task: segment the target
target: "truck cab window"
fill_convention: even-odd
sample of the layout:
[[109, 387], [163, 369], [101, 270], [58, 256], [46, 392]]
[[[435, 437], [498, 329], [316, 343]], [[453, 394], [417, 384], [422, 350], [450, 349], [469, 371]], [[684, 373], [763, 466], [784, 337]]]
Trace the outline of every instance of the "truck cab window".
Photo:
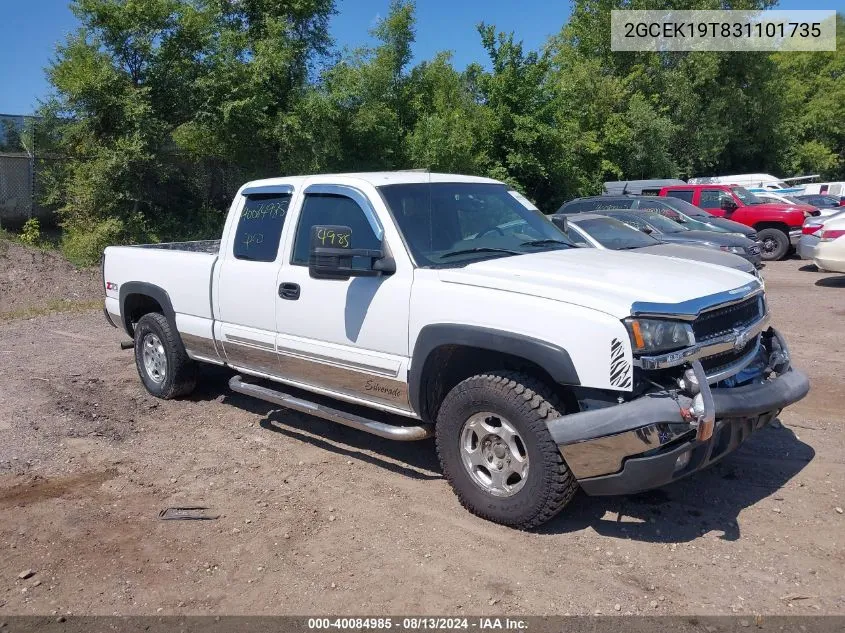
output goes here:
[[725, 195], [723, 191], [719, 190], [702, 190], [700, 196], [699, 207], [705, 209], [720, 209], [720, 201], [723, 195]]
[[667, 195], [687, 202], [692, 204], [693, 195], [695, 193], [691, 190], [670, 190]]
[[[372, 228], [363, 210], [356, 202], [347, 196], [330, 194], [306, 194], [296, 233], [291, 264], [308, 266], [311, 234], [311, 228], [316, 225], [337, 225], [348, 226], [351, 230], [350, 248], [359, 249], [377, 249], [381, 247], [381, 243]], [[361, 265], [366, 266], [367, 262], [362, 260]], [[358, 264], [353, 259], [353, 268]]]
[[233, 244], [233, 254], [236, 259], [264, 262], [274, 262], [277, 256], [281, 234], [291, 198], [291, 194], [269, 193], [267, 194], [254, 194], [247, 197], [240, 216]]

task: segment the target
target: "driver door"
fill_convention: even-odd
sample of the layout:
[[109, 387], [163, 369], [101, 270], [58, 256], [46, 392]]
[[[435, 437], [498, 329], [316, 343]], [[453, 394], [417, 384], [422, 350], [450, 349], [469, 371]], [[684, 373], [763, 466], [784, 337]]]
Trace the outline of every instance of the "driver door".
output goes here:
[[397, 262], [397, 271], [389, 275], [335, 279], [310, 278], [308, 263], [312, 227], [316, 225], [342, 225], [351, 228], [350, 248], [382, 248], [384, 232], [374, 209], [365, 194], [349, 186], [312, 185], [306, 189], [288, 255], [277, 280], [279, 294], [276, 299], [277, 347], [282, 378], [341, 399], [366, 402], [399, 412], [410, 412], [407, 386], [409, 305], [413, 271], [405, 262]]

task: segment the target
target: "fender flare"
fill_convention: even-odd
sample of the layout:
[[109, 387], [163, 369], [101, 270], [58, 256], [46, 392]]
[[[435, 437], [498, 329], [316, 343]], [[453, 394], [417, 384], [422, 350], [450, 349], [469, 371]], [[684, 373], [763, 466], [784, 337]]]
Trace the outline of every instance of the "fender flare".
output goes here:
[[424, 411], [422, 387], [427, 362], [431, 354], [438, 348], [451, 345], [475, 348], [508, 354], [536, 364], [544, 370], [559, 384], [578, 386], [580, 382], [577, 372], [568, 352], [560, 346], [538, 339], [516, 333], [477, 326], [457, 324], [431, 324], [422, 328], [414, 346], [412, 360], [408, 375], [410, 404], [417, 413]]
[[121, 284], [119, 291], [119, 302], [121, 318], [123, 322], [123, 328], [129, 336], [134, 336], [131, 324], [126, 314], [125, 305], [126, 298], [130, 295], [140, 295], [147, 296], [155, 300], [162, 308], [164, 314], [174, 331], [178, 331], [176, 327], [175, 314], [171, 301], [167, 292], [159, 286], [145, 282], [133, 281]]

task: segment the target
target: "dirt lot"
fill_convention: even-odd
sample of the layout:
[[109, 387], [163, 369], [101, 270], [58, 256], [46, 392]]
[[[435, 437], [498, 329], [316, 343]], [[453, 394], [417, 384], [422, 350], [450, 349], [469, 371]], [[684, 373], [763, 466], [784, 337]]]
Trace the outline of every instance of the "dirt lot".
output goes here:
[[[845, 398], [845, 277], [821, 274], [794, 260], [769, 265], [765, 272], [774, 322], [788, 335], [796, 364], [810, 372], [814, 388], [807, 399], [782, 414], [782, 426], [766, 429], [718, 466], [670, 487], [636, 497], [588, 498], [580, 494], [569, 509], [538, 533], [522, 533], [482, 521], [463, 510], [438, 471], [432, 443], [396, 444], [229, 393], [226, 371], [208, 370], [199, 391], [190, 400], [162, 402], [146, 395], [138, 379], [130, 352], [119, 350], [120, 332], [107, 326], [98, 310], [4, 320], [0, 331], [0, 614], [268, 614], [395, 614], [734, 613], [845, 614], [845, 433], [841, 424]], [[0, 303], [21, 311], [29, 300], [43, 306], [45, 295], [6, 297], [11, 288], [21, 294], [43, 275], [38, 265], [21, 272], [8, 256], [0, 262], [17, 285], [2, 285]], [[97, 274], [50, 270], [46, 284], [58, 298], [97, 296]], [[222, 516], [214, 521], [160, 521], [161, 508], [186, 505], [209, 506]], [[85, 291], [70, 282], [87, 278]]]

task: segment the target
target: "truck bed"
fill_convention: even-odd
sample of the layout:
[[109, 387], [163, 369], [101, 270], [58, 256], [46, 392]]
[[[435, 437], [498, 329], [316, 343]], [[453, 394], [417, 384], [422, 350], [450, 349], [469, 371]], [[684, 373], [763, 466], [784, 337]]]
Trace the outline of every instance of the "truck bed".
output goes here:
[[163, 290], [171, 304], [180, 332], [198, 334], [210, 337], [210, 330], [213, 319], [210, 292], [212, 276], [220, 248], [220, 240], [179, 242], [108, 247], [105, 251], [103, 265], [104, 282], [113, 284], [114, 288], [106, 291], [106, 305], [109, 312], [121, 317], [121, 297], [138, 291], [137, 284], [151, 285]]

